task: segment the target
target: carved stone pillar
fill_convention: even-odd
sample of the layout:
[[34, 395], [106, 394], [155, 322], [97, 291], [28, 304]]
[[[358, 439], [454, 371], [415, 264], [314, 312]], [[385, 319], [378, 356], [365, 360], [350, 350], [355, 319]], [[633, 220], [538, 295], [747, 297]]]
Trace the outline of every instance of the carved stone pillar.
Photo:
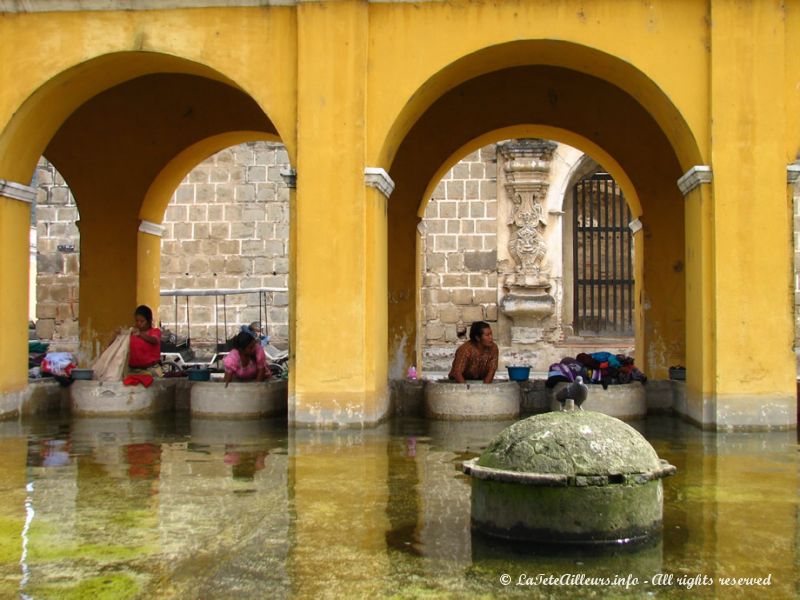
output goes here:
[[[557, 143], [539, 139], [510, 140], [498, 146], [498, 152], [502, 161], [501, 175], [504, 179], [504, 189], [508, 200], [507, 205], [500, 213], [506, 215], [507, 240], [507, 260], [501, 260], [499, 276], [502, 283], [500, 307], [504, 314], [512, 320], [511, 333], [511, 343], [529, 344], [543, 340], [543, 332], [555, 311], [555, 300], [551, 293], [550, 265], [547, 254], [548, 215], [544, 202], [547, 194], [550, 164]], [[502, 235], [498, 237], [498, 249], [502, 254], [501, 241], [506, 237]]]

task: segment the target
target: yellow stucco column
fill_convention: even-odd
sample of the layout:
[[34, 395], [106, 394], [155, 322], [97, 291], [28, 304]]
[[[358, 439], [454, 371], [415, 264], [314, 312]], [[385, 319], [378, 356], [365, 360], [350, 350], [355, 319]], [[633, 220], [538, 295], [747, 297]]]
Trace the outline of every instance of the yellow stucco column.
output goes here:
[[138, 230], [137, 239], [137, 292], [136, 299], [137, 305], [143, 304], [148, 306], [152, 309], [156, 323], [160, 304], [160, 274], [161, 240], [163, 229], [161, 225], [148, 221], [142, 220]]
[[712, 171], [707, 165], [698, 165], [691, 169], [678, 181], [678, 185], [685, 197], [685, 253], [686, 275], [686, 329], [687, 405], [675, 408], [698, 425], [714, 424], [714, 365], [713, 361], [714, 323], [713, 311], [714, 307], [713, 237], [714, 211], [711, 189]]
[[792, 346], [794, 337], [793, 304], [790, 292], [792, 270], [791, 209], [786, 200], [786, 164], [795, 156], [797, 139], [787, 145], [786, 72], [784, 61], [774, 59], [786, 54], [786, 30], [775, 25], [777, 2], [744, 3], [716, 1], [711, 3], [711, 160], [713, 165], [711, 259], [713, 263], [713, 308], [710, 315], [711, 353], [713, 375], [704, 400], [703, 427], [718, 429], [745, 428], [796, 428], [796, 365]]
[[297, 173], [294, 168], [288, 167], [281, 170], [280, 174], [289, 191], [289, 262], [288, 285], [289, 309], [289, 352], [288, 365], [289, 371], [288, 390], [289, 396], [293, 398], [295, 394], [295, 372], [296, 326], [294, 316], [296, 301], [296, 260], [297, 256], [296, 249], [297, 232], [296, 203]]
[[293, 382], [289, 408], [289, 422], [300, 425], [323, 426], [364, 426], [383, 419], [388, 409], [385, 343], [375, 350], [380, 334], [373, 327], [386, 327], [386, 293], [385, 283], [386, 213], [378, 192], [365, 185], [365, 118], [369, 4], [352, 0], [333, 3], [303, 3], [298, 6], [298, 145], [297, 172], [294, 316], [295, 329]]
[[31, 204], [36, 195], [35, 189], [23, 184], [0, 179], [0, 330], [3, 334], [0, 338], [0, 416], [12, 414], [20, 410], [23, 392], [27, 385], [27, 342], [29, 275], [29, 237], [31, 214]]

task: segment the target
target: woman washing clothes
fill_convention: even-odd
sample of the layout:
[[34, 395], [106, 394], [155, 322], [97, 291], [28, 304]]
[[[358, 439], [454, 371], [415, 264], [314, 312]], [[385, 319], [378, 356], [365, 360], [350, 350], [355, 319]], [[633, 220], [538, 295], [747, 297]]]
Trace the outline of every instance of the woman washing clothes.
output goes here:
[[464, 383], [468, 380], [481, 380], [485, 383], [492, 383], [498, 364], [499, 351], [497, 346], [493, 341], [493, 336], [491, 328], [487, 322], [479, 321], [472, 324], [469, 334], [469, 340], [463, 344], [457, 349], [451, 370], [448, 377], [459, 383]]
[[233, 340], [233, 349], [224, 358], [225, 375], [224, 379], [226, 388], [231, 381], [253, 381], [260, 382], [271, 377], [271, 373], [267, 365], [267, 359], [263, 348], [258, 341], [249, 332], [241, 331]]
[[160, 363], [160, 352], [161, 334], [160, 329], [153, 327], [153, 316], [152, 311], [147, 305], [141, 305], [136, 308], [134, 315], [134, 326], [130, 335], [130, 345], [128, 365], [132, 374], [147, 374], [157, 377], [163, 376], [163, 370]]

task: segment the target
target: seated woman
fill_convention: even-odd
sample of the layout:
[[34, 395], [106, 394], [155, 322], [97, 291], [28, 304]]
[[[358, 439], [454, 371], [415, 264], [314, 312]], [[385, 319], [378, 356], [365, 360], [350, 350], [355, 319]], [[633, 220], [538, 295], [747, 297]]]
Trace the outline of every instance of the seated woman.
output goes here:
[[250, 333], [242, 331], [233, 338], [233, 349], [224, 358], [225, 375], [224, 379], [226, 387], [232, 381], [255, 381], [260, 382], [271, 377], [271, 373], [267, 365], [266, 356], [262, 347]]
[[132, 373], [144, 373], [159, 377], [163, 376], [163, 370], [160, 363], [160, 350], [161, 334], [160, 329], [153, 327], [153, 316], [152, 311], [147, 305], [141, 305], [136, 308], [134, 315], [134, 327], [130, 335], [130, 344], [128, 365]]
[[451, 370], [448, 378], [464, 384], [467, 380], [481, 380], [485, 383], [491, 383], [497, 370], [499, 351], [497, 346], [493, 341], [492, 329], [487, 322], [479, 321], [472, 324], [469, 335], [469, 340], [463, 344], [457, 349]]

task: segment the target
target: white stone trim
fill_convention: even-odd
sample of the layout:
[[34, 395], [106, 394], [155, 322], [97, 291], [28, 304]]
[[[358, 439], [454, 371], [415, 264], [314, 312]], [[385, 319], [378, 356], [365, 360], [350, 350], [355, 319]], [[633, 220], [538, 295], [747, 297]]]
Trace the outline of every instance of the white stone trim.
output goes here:
[[37, 189], [26, 185], [3, 179], [0, 179], [0, 196], [21, 201], [31, 204], [35, 200], [37, 193]]
[[643, 225], [639, 218], [636, 218], [631, 221], [628, 225], [633, 234], [637, 233], [639, 231], [643, 228]]
[[800, 163], [795, 163], [787, 165], [787, 184], [795, 184], [800, 178]]
[[291, 189], [296, 189], [296, 185], [297, 171], [291, 167], [282, 168], [279, 173], [287, 187]]
[[710, 166], [704, 165], [696, 165], [688, 170], [685, 174], [678, 179], [677, 184], [682, 194], [686, 196], [699, 185], [712, 182], [712, 170]]
[[427, 224], [425, 221], [421, 220], [417, 225], [416, 229], [420, 236], [424, 236], [426, 234], [427, 230]]
[[139, 232], [150, 234], [158, 237], [162, 237], [165, 230], [164, 226], [146, 220], [142, 220], [138, 229]]
[[382, 192], [387, 199], [390, 197], [395, 187], [395, 184], [386, 171], [382, 168], [370, 167], [366, 167], [364, 171], [366, 185], [377, 188], [378, 190]]

